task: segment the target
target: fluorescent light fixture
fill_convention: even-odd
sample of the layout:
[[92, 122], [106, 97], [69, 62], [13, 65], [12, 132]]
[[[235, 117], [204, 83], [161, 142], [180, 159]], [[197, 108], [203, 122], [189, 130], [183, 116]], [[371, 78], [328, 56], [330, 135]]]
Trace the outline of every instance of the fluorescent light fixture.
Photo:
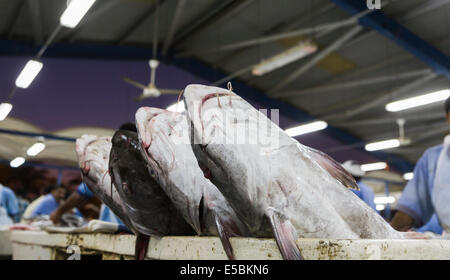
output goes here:
[[42, 62], [41, 62], [34, 60], [29, 60], [19, 75], [15, 82], [16, 86], [20, 88], [28, 88], [29, 86], [41, 70], [43, 66]]
[[45, 144], [41, 142], [38, 142], [34, 144], [27, 150], [27, 155], [31, 156], [35, 156], [45, 149]]
[[404, 110], [420, 106], [426, 105], [437, 102], [445, 100], [450, 96], [450, 89], [445, 89], [447, 90], [442, 90], [423, 95], [418, 96], [398, 101], [393, 102], [386, 105], [386, 110], [391, 112], [395, 112]]
[[403, 178], [406, 180], [412, 180], [414, 178], [414, 174], [413, 172], [410, 172], [403, 174]]
[[12, 109], [12, 104], [8, 103], [1, 103], [0, 106], [0, 121], [3, 121], [8, 115]]
[[394, 203], [396, 199], [394, 198], [396, 197], [390, 196], [381, 196], [379, 197], [375, 197], [374, 199], [374, 203], [377, 204], [387, 204]]
[[179, 112], [180, 113], [185, 111], [185, 107], [183, 102], [181, 101], [179, 102], [178, 102], [167, 107], [166, 109], [169, 111], [175, 112]]
[[25, 162], [25, 158], [21, 157], [17, 157], [11, 161], [10, 164], [11, 167], [16, 168], [20, 166]]
[[60, 18], [60, 24], [65, 27], [70, 28], [75, 28], [81, 20], [91, 7], [94, 4], [95, 0], [71, 0], [66, 9]]
[[389, 139], [391, 140], [387, 140], [376, 142], [370, 143], [364, 146], [367, 151], [374, 151], [392, 148], [399, 147], [400, 145], [400, 141], [397, 139]]
[[365, 164], [361, 165], [361, 169], [366, 172], [371, 171], [385, 169], [387, 166], [388, 165], [384, 162], [377, 162], [373, 163]]
[[295, 46], [283, 52], [264, 60], [260, 63], [254, 66], [252, 70], [252, 74], [256, 76], [260, 76], [300, 59], [310, 54], [315, 52], [317, 49], [317, 45], [309, 41], [303, 41]]
[[328, 125], [325, 121], [314, 121], [316, 122], [309, 123], [286, 129], [285, 131], [288, 135], [292, 137], [317, 131], [325, 129]]
[[376, 204], [376, 209], [377, 211], [381, 211], [385, 209], [385, 205], [381, 204]]

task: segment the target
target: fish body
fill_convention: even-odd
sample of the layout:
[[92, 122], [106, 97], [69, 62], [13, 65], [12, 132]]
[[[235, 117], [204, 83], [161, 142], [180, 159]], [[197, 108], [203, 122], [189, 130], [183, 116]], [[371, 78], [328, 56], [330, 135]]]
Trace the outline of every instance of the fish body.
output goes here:
[[179, 235], [189, 235], [193, 233], [189, 225], [186, 223], [160, 186], [152, 177], [149, 173], [147, 166], [141, 155], [140, 146], [136, 132], [120, 130], [114, 134], [112, 141], [112, 146], [110, 155], [109, 168], [112, 179], [117, 190], [124, 202], [126, 211], [134, 227], [141, 233], [150, 236]]
[[119, 194], [113, 185], [108, 170], [110, 150], [111, 150], [111, 137], [99, 137], [92, 135], [84, 135], [76, 140], [76, 151], [79, 161], [79, 165], [83, 176], [83, 180], [92, 192], [118, 216], [127, 227], [135, 233], [137, 233], [137, 229], [133, 226], [126, 213], [125, 206]]
[[192, 150], [187, 122], [185, 115], [156, 108], [143, 107], [136, 112], [136, 121], [140, 138], [148, 165], [155, 173], [155, 177], [170, 198], [172, 202], [183, 215], [185, 219], [199, 235], [219, 235], [229, 258], [233, 258], [232, 248], [228, 240], [230, 236], [242, 236], [248, 234], [245, 226], [217, 188], [205, 177]]
[[234, 93], [228, 90], [200, 85], [189, 85], [184, 92], [184, 99], [191, 127], [190, 131], [194, 144], [193, 150], [200, 164], [207, 166], [211, 174], [211, 179], [245, 223], [254, 236], [263, 237], [275, 236], [279, 248], [285, 259], [301, 259], [301, 255], [295, 244], [296, 237], [346, 239], [369, 238], [402, 238], [401, 234], [392, 229], [381, 217], [345, 187], [357, 188], [353, 178], [336, 162], [323, 153], [302, 145], [290, 137], [264, 115]]

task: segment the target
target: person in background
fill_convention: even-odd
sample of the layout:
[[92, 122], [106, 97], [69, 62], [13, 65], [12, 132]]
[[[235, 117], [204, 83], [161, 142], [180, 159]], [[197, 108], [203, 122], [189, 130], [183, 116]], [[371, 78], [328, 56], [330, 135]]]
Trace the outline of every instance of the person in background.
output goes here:
[[[81, 209], [85, 208], [86, 202], [95, 197], [94, 195], [84, 183], [82, 183], [77, 187], [76, 191], [71, 194], [70, 195], [67, 200], [63, 203], [50, 214], [50, 218], [54, 224], [60, 224], [62, 216], [66, 213], [71, 211], [75, 208]], [[98, 216], [98, 209], [96, 215], [89, 215], [89, 217], [84, 217], [88, 219], [88, 220]], [[93, 212], [94, 212], [94, 209], [89, 209]]]
[[343, 167], [354, 177], [360, 189], [361, 190], [352, 190], [353, 194], [354, 193], [367, 204], [376, 211], [376, 206], [374, 200], [374, 193], [372, 189], [363, 182], [362, 183], [362, 178], [365, 174], [365, 173], [361, 168], [359, 164], [354, 161], [350, 160], [343, 162]]
[[14, 192], [9, 188], [0, 184], [0, 225], [5, 224], [13, 224], [15, 220], [15, 219], [19, 212], [18, 203]]
[[36, 209], [36, 208], [42, 201], [46, 196], [45, 195], [49, 193], [46, 191], [45, 190], [44, 194], [34, 200], [28, 205], [23, 214], [21, 219], [21, 223], [27, 223], [30, 219], [31, 221], [33, 211]]
[[[445, 145], [441, 144], [427, 149], [418, 161], [414, 169], [414, 177], [407, 184], [400, 198], [396, 207], [397, 211], [392, 220], [391, 224], [396, 230], [403, 231], [408, 231], [417, 228], [421, 229], [427, 223], [426, 229], [435, 233], [440, 234], [443, 230], [435, 213], [435, 209], [432, 200], [433, 187], [439, 158], [442, 151]], [[447, 121], [450, 126], [450, 96], [445, 102], [444, 107]]]
[[[54, 224], [58, 224], [61, 220], [62, 215], [67, 212], [80, 205], [85, 201], [95, 196], [90, 189], [82, 182], [78, 187], [76, 192], [72, 193], [65, 203], [63, 204], [50, 215], [50, 218]], [[100, 211], [100, 215], [99, 219], [103, 221], [114, 223], [118, 224], [125, 227], [123, 223], [106, 205], [102, 204]], [[134, 123], [125, 123], [120, 126], [119, 130], [126, 130], [130, 131], [137, 132], [136, 127]]]
[[60, 185], [56, 185], [54, 186], [49, 187], [49, 194], [45, 195], [44, 197], [39, 203], [33, 211], [32, 210], [31, 218], [34, 218], [40, 215], [49, 215], [56, 209], [57, 209], [62, 200], [65, 198], [66, 192], [65, 188]]

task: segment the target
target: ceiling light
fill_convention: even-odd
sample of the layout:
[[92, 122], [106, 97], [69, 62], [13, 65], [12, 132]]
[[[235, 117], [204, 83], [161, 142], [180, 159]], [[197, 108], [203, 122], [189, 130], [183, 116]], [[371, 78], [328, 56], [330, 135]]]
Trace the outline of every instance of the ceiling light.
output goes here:
[[34, 60], [29, 60], [19, 75], [15, 82], [16, 86], [20, 88], [28, 88], [29, 86], [41, 70], [43, 66], [42, 62], [41, 62]]
[[21, 157], [17, 157], [11, 161], [10, 164], [11, 167], [16, 168], [20, 166], [25, 162], [25, 158]]
[[373, 163], [365, 164], [361, 165], [361, 169], [366, 172], [370, 171], [379, 170], [385, 169], [387, 166], [388, 165], [384, 162], [377, 162]]
[[391, 112], [395, 112], [404, 110], [433, 103], [445, 100], [450, 96], [450, 89], [445, 89], [447, 90], [442, 90], [423, 95], [418, 96], [398, 101], [393, 102], [386, 105], [386, 110]]
[[403, 174], [403, 178], [406, 180], [412, 180], [414, 178], [414, 174], [413, 172], [410, 172]]
[[169, 111], [175, 112], [179, 112], [180, 113], [185, 111], [184, 103], [181, 101], [179, 102], [178, 102], [167, 107], [166, 109]]
[[12, 104], [8, 103], [1, 103], [0, 106], [0, 121], [3, 121], [8, 115], [12, 109]]
[[45, 149], [46, 146], [45, 145], [43, 142], [38, 142], [34, 144], [27, 150], [27, 155], [31, 156], [35, 156]]
[[286, 129], [285, 131], [288, 135], [292, 137], [317, 131], [325, 129], [328, 125], [325, 121], [314, 121], [316, 122], [309, 123]]
[[260, 76], [300, 59], [310, 54], [315, 52], [317, 49], [317, 45], [309, 41], [303, 41], [295, 46], [283, 52], [264, 60], [260, 63], [254, 66], [252, 70], [252, 75]]
[[81, 20], [91, 7], [94, 4], [95, 0], [71, 0], [66, 9], [60, 18], [60, 24], [65, 27], [72, 28], [76, 27]]
[[374, 151], [392, 148], [399, 147], [400, 145], [400, 141], [397, 139], [389, 139], [391, 140], [387, 140], [376, 142], [370, 143], [364, 146], [367, 151]]
[[390, 196], [381, 196], [379, 197], [375, 197], [374, 199], [374, 203], [377, 204], [387, 204], [394, 203], [396, 199], [394, 198], [396, 197]]

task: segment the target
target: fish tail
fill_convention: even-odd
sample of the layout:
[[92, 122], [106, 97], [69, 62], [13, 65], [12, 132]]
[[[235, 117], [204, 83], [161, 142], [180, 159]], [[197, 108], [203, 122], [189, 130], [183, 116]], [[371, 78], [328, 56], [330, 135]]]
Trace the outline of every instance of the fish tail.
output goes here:
[[277, 244], [282, 256], [286, 260], [304, 260], [296, 244], [297, 236], [296, 231], [294, 227], [289, 220], [284, 217], [281, 213], [270, 207], [266, 210], [266, 214], [270, 221], [275, 237]]
[[144, 260], [145, 257], [147, 253], [150, 237], [150, 236], [138, 233], [136, 237], [135, 250], [135, 259], [138, 260]]

